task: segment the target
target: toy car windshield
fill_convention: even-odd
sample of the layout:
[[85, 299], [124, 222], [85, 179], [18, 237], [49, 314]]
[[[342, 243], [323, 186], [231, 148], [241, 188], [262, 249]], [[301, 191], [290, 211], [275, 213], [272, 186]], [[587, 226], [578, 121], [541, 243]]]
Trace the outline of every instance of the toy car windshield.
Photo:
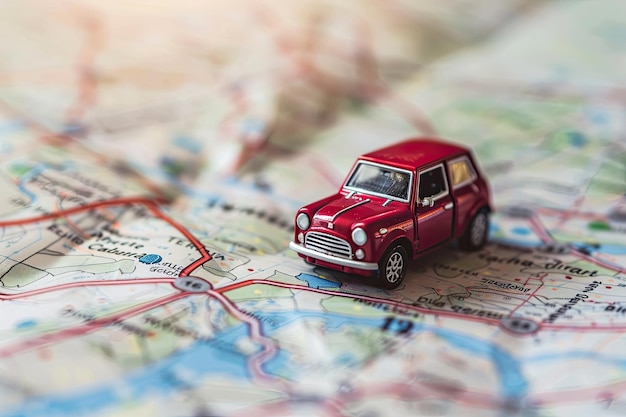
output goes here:
[[389, 199], [408, 202], [409, 198], [409, 187], [411, 176], [409, 172], [403, 171], [386, 166], [367, 163], [363, 162], [359, 162], [346, 184], [345, 188], [354, 191], [382, 197]]

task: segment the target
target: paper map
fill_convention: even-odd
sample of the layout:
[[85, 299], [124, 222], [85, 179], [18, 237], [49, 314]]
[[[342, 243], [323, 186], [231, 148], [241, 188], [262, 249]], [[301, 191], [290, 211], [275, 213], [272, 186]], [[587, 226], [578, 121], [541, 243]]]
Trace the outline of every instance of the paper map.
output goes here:
[[[621, 0], [483, 2], [476, 0], [361, 2], [302, 1], [298, 7], [277, 1], [232, 1], [126, 2], [6, 0], [0, 8], [0, 416], [508, 416], [620, 416], [626, 414], [626, 5]], [[403, 284], [393, 292], [376, 288], [365, 278], [309, 266], [286, 246], [293, 237], [294, 214], [300, 206], [337, 190], [357, 155], [417, 135], [439, 136], [471, 147], [491, 184], [494, 203], [489, 242], [480, 252], [463, 252], [454, 244], [412, 263]]]

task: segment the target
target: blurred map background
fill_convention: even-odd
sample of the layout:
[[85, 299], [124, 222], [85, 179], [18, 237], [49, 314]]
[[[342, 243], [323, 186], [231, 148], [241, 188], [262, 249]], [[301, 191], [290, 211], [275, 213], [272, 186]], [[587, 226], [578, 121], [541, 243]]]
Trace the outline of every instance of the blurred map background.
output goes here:
[[[252, 416], [499, 416], [626, 415], [626, 4], [621, 0], [405, 0], [195, 1], [0, 1], [0, 410], [0, 416], [139, 415]], [[297, 207], [336, 191], [357, 155], [417, 135], [440, 136], [472, 147], [492, 185], [495, 208], [488, 245], [478, 253], [462, 253], [454, 245], [412, 264], [402, 286], [391, 292], [372, 287], [364, 279], [308, 266], [287, 248]]]

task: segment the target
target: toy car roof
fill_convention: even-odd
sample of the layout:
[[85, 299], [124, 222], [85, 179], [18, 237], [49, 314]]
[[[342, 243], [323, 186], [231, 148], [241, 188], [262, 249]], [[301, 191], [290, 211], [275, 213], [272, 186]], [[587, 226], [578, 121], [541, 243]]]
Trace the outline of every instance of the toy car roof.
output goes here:
[[398, 143], [360, 156], [359, 159], [380, 163], [387, 163], [394, 166], [410, 170], [431, 164], [439, 161], [445, 159], [463, 155], [468, 153], [468, 149], [452, 143], [430, 138], [415, 138]]

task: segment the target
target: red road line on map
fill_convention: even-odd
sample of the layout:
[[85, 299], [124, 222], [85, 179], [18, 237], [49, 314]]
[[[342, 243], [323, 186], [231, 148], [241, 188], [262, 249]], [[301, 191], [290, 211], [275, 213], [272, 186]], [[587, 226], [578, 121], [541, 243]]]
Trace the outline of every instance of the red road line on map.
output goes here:
[[[222, 293], [251, 285], [268, 285], [327, 294], [349, 298], [357, 298], [401, 306], [407, 309], [416, 310], [433, 315], [444, 315], [467, 319], [472, 316], [457, 314], [449, 314], [407, 305], [398, 302], [371, 297], [321, 290], [299, 285], [281, 283], [264, 280], [251, 280], [233, 284], [216, 290], [210, 290], [205, 292], [219, 301], [229, 314], [248, 325], [251, 339], [262, 346], [262, 350], [251, 357], [251, 367], [256, 377], [265, 379], [274, 384], [279, 380], [270, 377], [262, 371], [262, 364], [278, 350], [272, 340], [263, 335], [262, 328], [259, 321], [243, 312]], [[0, 349], [0, 357], [7, 357], [23, 351], [65, 339], [89, 333], [154, 308], [196, 293], [181, 292], [124, 311], [109, 317], [94, 320], [77, 327], [46, 335], [6, 348]], [[572, 398], [584, 398], [588, 400], [597, 400], [599, 395], [615, 389], [620, 393], [626, 385], [626, 381], [596, 389], [563, 391], [536, 395], [531, 398], [538, 403], [560, 403]], [[382, 390], [377, 386], [373, 395], [392, 395], [398, 398], [413, 398], [424, 390], [428, 391], [428, 398], [441, 395], [446, 396], [451, 393], [444, 393], [446, 386], [441, 388], [424, 386], [419, 392], [408, 390], [405, 384], [391, 384]], [[494, 407], [501, 406], [500, 402], [487, 394], [469, 391], [454, 392], [455, 397], [466, 404]], [[561, 326], [548, 324], [541, 327], [551, 330], [603, 330], [607, 331], [626, 330], [626, 326]], [[88, 283], [95, 285], [119, 285], [143, 283], [170, 283], [175, 279], [169, 278], [151, 278], [142, 280], [101, 281]], [[6, 297], [11, 298], [24, 297], [48, 291], [81, 286], [86, 283], [70, 283], [50, 289], [36, 290], [29, 293]], [[344, 400], [357, 400], [369, 395], [367, 388], [349, 393]], [[499, 322], [499, 320], [476, 318], [481, 322]]]
[[524, 285], [527, 285], [529, 280], [536, 280], [540, 282], [540, 286], [539, 284], [532, 293], [523, 301], [510, 312], [508, 317], [513, 317], [513, 316], [516, 312], [516, 311], [533, 298], [534, 298], [539, 289], [543, 288], [544, 282], [545, 281], [543, 281], [547, 274], [543, 274], [538, 278], [531, 278], [527, 279]]
[[572, 404], [572, 402], [582, 403], [587, 402], [599, 402], [621, 398], [626, 390], [626, 381], [622, 381], [605, 385], [598, 387], [547, 392], [537, 393], [530, 396], [528, 400], [529, 404], [535, 407], [544, 406], [547, 404]]
[[571, 253], [589, 262], [601, 267], [620, 273], [626, 273], [626, 269], [621, 268], [617, 265], [609, 263], [606, 263], [601, 260], [594, 257], [586, 254], [580, 251], [573, 248], [570, 248]]
[[24, 292], [17, 294], [0, 294], [0, 300], [8, 300], [24, 298], [41, 294], [73, 288], [95, 286], [109, 286], [143, 284], [171, 284], [174, 280], [174, 278], [138, 278], [134, 279], [114, 280], [82, 281], [56, 285], [52, 287], [43, 288]]
[[333, 291], [313, 288], [307, 286], [264, 280], [258, 280], [254, 279], [229, 285], [215, 290], [217, 292], [222, 293], [251, 285], [266, 285], [275, 286], [283, 288], [295, 289], [336, 296], [347, 298], [358, 299], [383, 304], [392, 305], [400, 310], [415, 311], [425, 314], [464, 319], [483, 323], [487, 322], [496, 325], [500, 325], [500, 320], [487, 318], [478, 316], [474, 316], [453, 312], [438, 310], [433, 310], [406, 304], [397, 301], [384, 299], [368, 296]]
[[[408, 387], [404, 384], [386, 384], [382, 389], [379, 385], [371, 388], [375, 391], [370, 393], [366, 388], [351, 392], [340, 402], [351, 401], [356, 401], [362, 398], [369, 398], [373, 396], [390, 395], [402, 399], [414, 399], [423, 395], [426, 398], [439, 397], [443, 399], [448, 398], [452, 395], [463, 404], [485, 406], [495, 409], [503, 407], [502, 401], [491, 395], [483, 393], [468, 391], [450, 393], [445, 391], [445, 386], [440, 390], [435, 387], [424, 386], [417, 390]], [[599, 388], [563, 391], [539, 394], [531, 396], [531, 402], [538, 405], [548, 403], [570, 403], [572, 398], [585, 401], [595, 401], [613, 398], [613, 392], [620, 393], [626, 389], [626, 382], [620, 382]], [[388, 300], [371, 297], [337, 293], [331, 291], [314, 289], [304, 286], [261, 280], [252, 280], [238, 283], [213, 291], [219, 293], [255, 284], [262, 284], [286, 288], [297, 289], [345, 297], [366, 299], [389, 304], [400, 304], [404, 307], [436, 315], [444, 315], [468, 318], [468, 316], [457, 314], [443, 314], [429, 310], [417, 308]], [[578, 331], [585, 330], [626, 331], [626, 323], [622, 326], [611, 325], [600, 326], [596, 325], [584, 326], [544, 325], [540, 323], [540, 328], [551, 330], [567, 330]], [[546, 273], [538, 279], [543, 283]], [[480, 319], [481, 323], [495, 320]], [[538, 287], [529, 298], [533, 296], [540, 287]]]
[[602, 324], [568, 325], [547, 324], [540, 324], [541, 329], [551, 330], [568, 331], [626, 331], [626, 323], [616, 324]]
[[[577, 255], [576, 256], [596, 265], [619, 273], [626, 273], [626, 269], [614, 264], [603, 262], [603, 261], [592, 256], [590, 256], [574, 248], [570, 247], [571, 254]], [[531, 226], [538, 236], [539, 236], [543, 243], [550, 244], [556, 243], [554, 239], [547, 231], [547, 230], [540, 221], [537, 216], [533, 216], [530, 221], [531, 222]]]
[[79, 326], [61, 330], [56, 332], [46, 334], [6, 347], [0, 348], [0, 358], [9, 357], [17, 353], [20, 353], [26, 350], [38, 347], [69, 338], [89, 333], [93, 331], [98, 330], [111, 324], [125, 319], [129, 317], [169, 303], [188, 296], [194, 293], [183, 292], [167, 296], [120, 312], [104, 318], [93, 320]]
[[[312, 288], [307, 286], [283, 283], [266, 280], [246, 280], [210, 291], [217, 294], [222, 294], [234, 290], [252, 285], [265, 285], [307, 291], [348, 298], [364, 300], [382, 304], [392, 305], [402, 309], [416, 311], [426, 315], [431, 315], [462, 319], [499, 326], [501, 323], [500, 319], [491, 319], [454, 312], [428, 309], [386, 299], [360, 295]], [[175, 278], [137, 278], [135, 279], [77, 282], [62, 284], [52, 287], [34, 290], [17, 294], [0, 294], [0, 300], [11, 300], [29, 297], [56, 291], [80, 287], [101, 286], [135, 285], [142, 284], [172, 284]], [[601, 324], [579, 325], [565, 325], [538, 323], [540, 329], [556, 331], [626, 331], [626, 323], [605, 325]], [[511, 317], [521, 306], [521, 304], [507, 316]], [[539, 287], [529, 296], [529, 300], [538, 291]], [[230, 309], [238, 309], [231, 301]], [[241, 312], [241, 317], [250, 317]], [[221, 297], [214, 295], [216, 297], [223, 301]]]
[[103, 201], [99, 201], [42, 215], [24, 219], [0, 221], [0, 227], [14, 226], [21, 225], [59, 218], [78, 213], [104, 207], [128, 205], [142, 205], [146, 208], [156, 217], [164, 221], [176, 229], [192, 243], [200, 253], [201, 257], [185, 268], [181, 271], [180, 276], [188, 276], [191, 272], [204, 263], [212, 259], [212, 257], [201, 242], [183, 226], [162, 212], [159, 208], [156, 201], [147, 198], [137, 197], [124, 197]]
[[562, 212], [560, 217], [561, 217], [558, 223], [555, 227], [555, 229], [559, 229], [569, 220], [573, 217], [577, 216], [580, 208], [585, 199], [585, 195], [583, 194], [576, 198], [572, 208], [568, 210]]
[[97, 54], [102, 48], [105, 42], [103, 35], [104, 30], [101, 22], [97, 15], [88, 13], [84, 11], [85, 16], [82, 16], [82, 21], [86, 34], [86, 38], [79, 52], [76, 65], [78, 74], [77, 93], [73, 103], [67, 108], [65, 117], [67, 123], [78, 124], [87, 110], [95, 104], [97, 95], [98, 79], [96, 69], [95, 70]]
[[63, 218], [64, 220], [69, 226], [72, 229], [78, 234], [81, 236], [83, 240], [88, 240], [91, 236], [87, 233], [75, 222], [71, 220], [69, 215], [66, 214], [61, 211], [62, 209], [58, 203], [56, 203], [55, 206], [55, 212], [60, 212], [60, 214], [59, 218]]
[[165, 214], [161, 211], [156, 203], [151, 201], [149, 204], [146, 204], [147, 207], [155, 217], [159, 218], [175, 228], [193, 244], [202, 256], [197, 260], [186, 267], [180, 272], [179, 276], [189, 276], [191, 272], [206, 262], [213, 259], [206, 249], [204, 245], [191, 233], [183, 226], [170, 217]]
[[250, 359], [250, 369], [257, 378], [266, 380], [274, 385], [278, 382], [284, 386], [284, 382], [268, 376], [262, 369], [262, 365], [266, 360], [275, 355], [277, 351], [276, 342], [269, 338], [263, 335], [261, 324], [257, 319], [248, 315], [242, 311], [229, 299], [220, 292], [214, 290], [210, 290], [206, 292], [212, 297], [218, 300], [230, 315], [238, 320], [247, 324], [249, 328], [249, 334], [251, 339], [262, 346], [261, 350], [253, 355]]
[[494, 409], [498, 409], [502, 407], [502, 400], [495, 395], [461, 389], [457, 386], [444, 386], [445, 382], [437, 383], [438, 382], [429, 383], [425, 381], [420, 382], [416, 381], [414, 384], [399, 383], [373, 384], [355, 390], [344, 395], [344, 401], [354, 402], [364, 398], [381, 397], [388, 396], [403, 400], [415, 401], [421, 399], [443, 399], [448, 400], [451, 398], [461, 403], [473, 406], [480, 406]]
[[538, 213], [542, 213], [548, 216], [556, 216], [561, 217], [565, 216], [574, 217], [590, 220], [603, 220], [607, 219], [603, 215], [591, 212], [586, 212], [575, 210], [560, 209], [544, 207], [539, 207], [534, 210]]
[[533, 215], [530, 219], [531, 227], [542, 241], [543, 243], [548, 244], [552, 244], [556, 241], [552, 237], [547, 231], [547, 230], [536, 215]]
[[321, 69], [310, 57], [310, 52], [316, 52], [317, 45], [314, 31], [308, 32], [309, 39], [307, 50], [300, 51], [276, 17], [261, 10], [260, 22], [265, 23], [273, 37], [277, 51], [290, 62], [295, 73], [300, 77], [308, 81], [314, 86], [332, 96], [336, 96], [339, 92], [345, 96], [357, 97], [371, 103], [378, 99], [387, 99], [391, 108], [417, 130], [429, 135], [436, 135], [437, 131], [427, 115], [416, 105], [398, 94], [384, 82], [380, 76], [380, 66], [373, 50], [373, 39], [367, 26], [363, 24], [358, 27], [359, 32], [356, 37], [360, 41], [355, 54], [356, 58], [341, 56], [348, 62], [354, 63], [359, 75], [356, 80], [349, 78], [343, 79]]
[[[501, 319], [494, 319], [464, 314], [451, 311], [433, 310], [402, 303], [397, 301], [355, 294], [336, 292], [328, 290], [317, 289], [301, 285], [284, 283], [266, 280], [252, 280], [239, 282], [214, 290], [219, 293], [223, 293], [248, 286], [253, 285], [266, 285], [306, 291], [348, 298], [357, 299], [395, 306], [401, 309], [420, 312], [425, 315], [429, 315], [460, 319], [499, 326], [501, 325]], [[537, 322], [539, 327], [537, 331], [544, 329], [556, 331], [626, 331], [626, 323], [622, 324], [600, 325], [596, 324], [586, 325], [565, 325], [545, 324], [541, 322]]]
[[[18, 352], [81, 335], [94, 331], [118, 321], [121, 321], [133, 316], [144, 312], [155, 307], [162, 306], [182, 298], [199, 293], [189, 292], [178, 292], [178, 293], [131, 308], [107, 317], [90, 321], [79, 326], [44, 335], [9, 347], [0, 348], [0, 358], [10, 356]], [[260, 322], [255, 318], [248, 315], [242, 311], [230, 300], [219, 292], [213, 290], [209, 290], [204, 293], [218, 300], [229, 314], [238, 320], [247, 324], [250, 330], [250, 338], [264, 348], [250, 358], [252, 372], [260, 379], [270, 380], [274, 385], [277, 381], [264, 373], [261, 365], [276, 353], [277, 349], [274, 342], [263, 335]], [[155, 284], [163, 283], [172, 284], [175, 278], [148, 278], [144, 279], [132, 279], [108, 281], [74, 282], [12, 295], [0, 294], [0, 299], [8, 300], [27, 297], [50, 292], [79, 287], [98, 286], [104, 285], [109, 286], [144, 284], [150, 283]]]
[[0, 220], [0, 227], [15, 226], [39, 222], [58, 218], [69, 215], [104, 207], [131, 205], [147, 205], [156, 204], [152, 199], [141, 197], [122, 197], [103, 201], [98, 201], [75, 207], [64, 209], [38, 216], [28, 218], [12, 220]]

